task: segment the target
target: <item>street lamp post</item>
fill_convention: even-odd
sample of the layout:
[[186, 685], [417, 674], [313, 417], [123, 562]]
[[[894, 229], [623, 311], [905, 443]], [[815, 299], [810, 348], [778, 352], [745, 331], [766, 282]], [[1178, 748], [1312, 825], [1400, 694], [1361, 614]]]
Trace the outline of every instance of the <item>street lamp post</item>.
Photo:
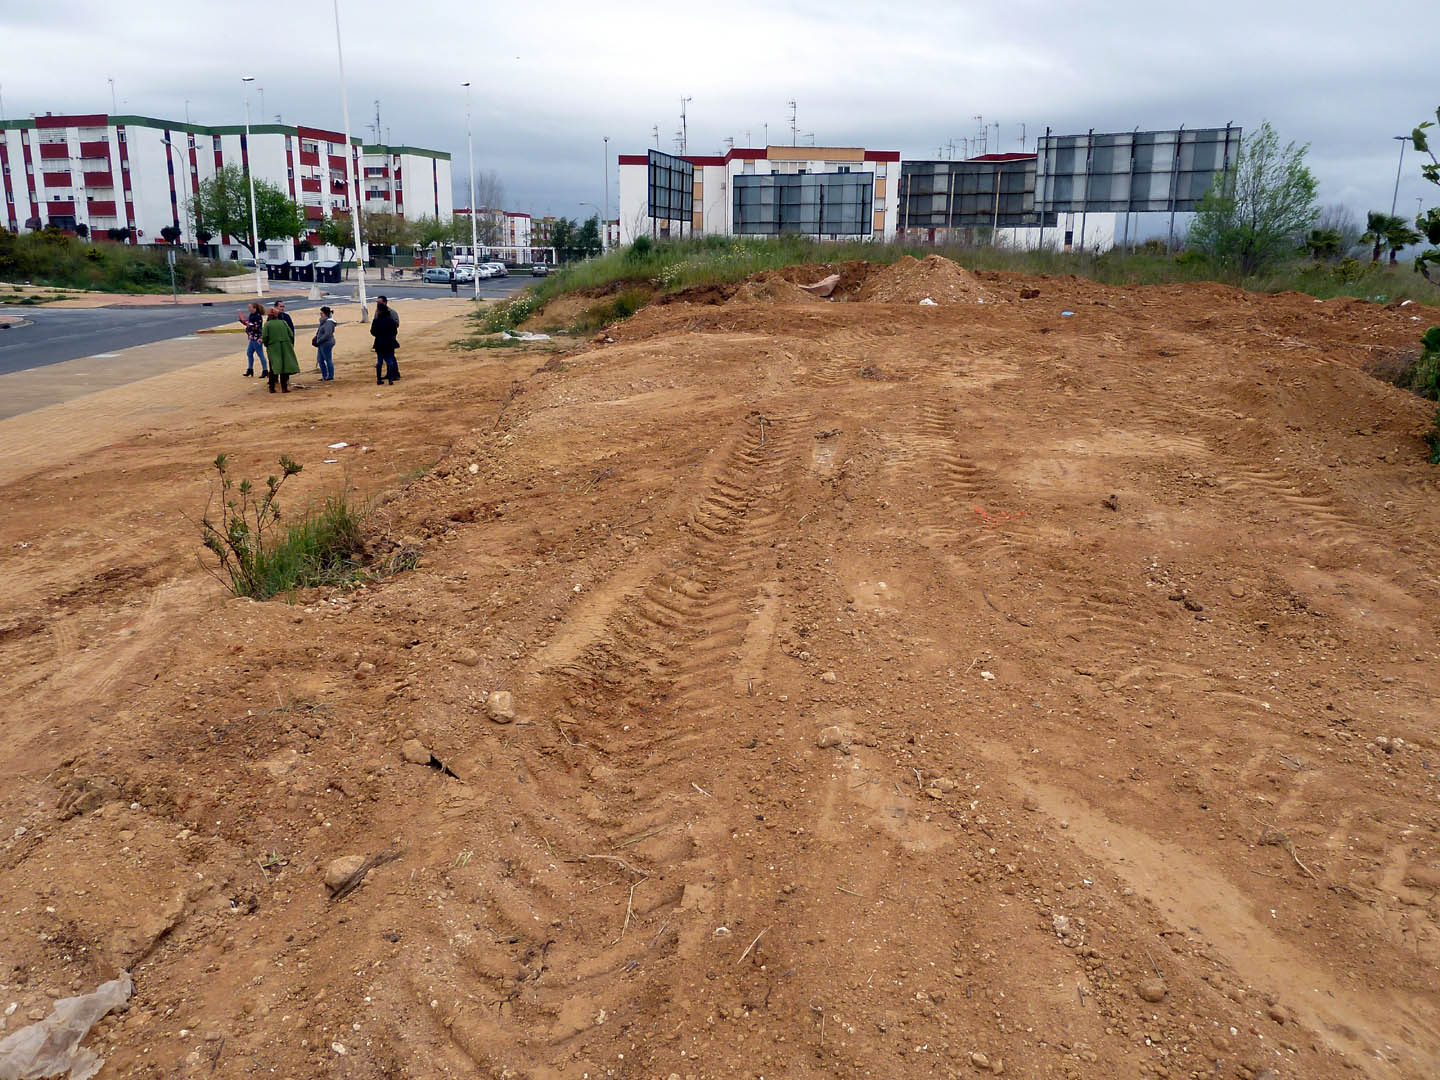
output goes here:
[[475, 298], [478, 302], [480, 293], [479, 287], [478, 236], [475, 179], [473, 156], [471, 93], [471, 83], [468, 81], [463, 84], [466, 90], [467, 120], [467, 144], [470, 196], [470, 218], [472, 238], [472, 281]]
[[245, 143], [246, 155], [244, 164], [249, 188], [249, 198], [252, 223], [252, 253], [254, 257], [256, 290], [257, 297], [263, 295], [263, 286], [261, 277], [257, 211], [252, 170], [249, 159], [251, 150], [250, 139], [249, 106], [249, 84], [254, 81], [253, 77], [242, 77], [242, 83], [245, 88], [244, 108], [245, 130]]
[[1392, 137], [1396, 140], [1400, 141], [1400, 152], [1394, 191], [1392, 198], [1392, 206], [1391, 217], [1395, 216], [1397, 201], [1398, 203], [1398, 191], [1403, 165], [1404, 150], [1411, 137], [1407, 135], [1399, 135]]
[[605, 190], [604, 209], [601, 222], [602, 234], [602, 252], [608, 248], [608, 212], [609, 208], [608, 185], [608, 135], [603, 137], [604, 149]]
[[338, 0], [333, 0], [333, 5], [337, 44], [337, 53], [347, 164], [347, 170], [351, 177], [352, 204], [351, 211], [357, 268], [358, 284], [358, 297], [360, 305], [360, 320], [362, 324], [369, 322], [364, 267], [364, 262], [361, 256], [360, 202], [361, 196], [357, 164], [351, 142], [350, 123], [348, 109], [348, 99], [345, 88]]

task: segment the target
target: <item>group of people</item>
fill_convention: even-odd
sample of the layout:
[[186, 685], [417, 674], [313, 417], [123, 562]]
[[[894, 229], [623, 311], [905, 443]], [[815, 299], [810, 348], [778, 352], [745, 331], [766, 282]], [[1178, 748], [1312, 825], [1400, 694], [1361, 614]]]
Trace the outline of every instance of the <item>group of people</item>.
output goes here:
[[[294, 321], [285, 310], [285, 301], [278, 298], [268, 310], [258, 301], [251, 302], [247, 311], [236, 318], [244, 326], [247, 339], [245, 377], [253, 377], [255, 360], [258, 355], [261, 376], [268, 378], [269, 393], [290, 393], [290, 377], [300, 371], [295, 345]], [[377, 385], [393, 384], [400, 379], [397, 360], [399, 318], [384, 296], [378, 296], [370, 330], [376, 357]], [[321, 306], [319, 325], [311, 340], [322, 381], [332, 381], [336, 377], [333, 359], [336, 324], [331, 307]]]

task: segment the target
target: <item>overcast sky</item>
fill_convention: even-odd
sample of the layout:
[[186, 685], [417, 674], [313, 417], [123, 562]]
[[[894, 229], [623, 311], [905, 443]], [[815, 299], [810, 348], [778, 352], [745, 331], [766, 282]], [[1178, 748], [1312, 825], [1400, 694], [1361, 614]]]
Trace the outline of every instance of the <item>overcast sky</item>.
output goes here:
[[[720, 153], [727, 137], [757, 145], [790, 141], [788, 100], [797, 100], [800, 139], [934, 156], [939, 145], [976, 135], [976, 115], [1000, 124], [999, 150], [1019, 150], [1022, 122], [1030, 150], [1047, 125], [1058, 133], [1272, 123], [1284, 138], [1308, 144], [1323, 204], [1345, 203], [1356, 215], [1391, 206], [1401, 134], [1435, 113], [1440, 94], [1432, 65], [1414, 62], [1403, 41], [1440, 25], [1435, 0], [1387, 0], [1371, 5], [1314, 0], [1211, 0], [1184, 4], [1152, 1], [970, 0], [965, 3], [729, 0], [706, 4], [548, 0], [526, 3], [340, 0], [353, 134], [370, 140], [377, 98], [387, 140], [450, 151], [458, 206], [467, 203], [464, 80], [473, 80], [476, 169], [499, 172], [510, 209], [585, 217], [604, 197], [603, 136], [610, 135], [610, 206], [617, 204], [614, 155], [653, 146], [652, 126], [659, 125], [661, 148], [673, 152], [682, 95], [689, 96], [689, 152]], [[186, 100], [197, 123], [238, 123], [242, 116], [241, 75], [255, 75], [268, 117], [338, 129], [342, 125], [331, 0], [252, 5], [216, 1], [0, 0], [0, 91], [5, 115], [110, 111], [112, 76], [120, 111], [183, 119]], [[1414, 216], [1417, 196], [1437, 201], [1410, 150], [1400, 185], [1398, 212]], [[1377, 38], [1402, 42], [1395, 50], [1375, 47]]]

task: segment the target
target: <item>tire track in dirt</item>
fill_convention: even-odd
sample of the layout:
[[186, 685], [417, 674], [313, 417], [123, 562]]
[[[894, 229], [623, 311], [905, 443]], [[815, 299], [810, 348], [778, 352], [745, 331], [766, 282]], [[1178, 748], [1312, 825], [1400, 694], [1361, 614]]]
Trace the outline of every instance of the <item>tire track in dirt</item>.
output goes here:
[[[483, 927], [465, 927], [461, 918], [430, 926], [428, 959], [407, 972], [408, 987], [422, 1001], [431, 983], [475, 987], [476, 993], [433, 1008], [435, 1028], [472, 1067], [500, 1067], [523, 1031], [545, 1030], [544, 1044], [561, 1053], [580, 1052], [597, 1015], [634, 1005], [629, 972], [700, 944], [698, 938], [648, 926], [682, 901], [682, 891], [657, 880], [694, 882], [712, 875], [709, 837], [724, 821], [693, 821], [697, 808], [715, 813], [714, 797], [690, 789], [677, 793], [667, 778], [679, 772], [703, 776], [735, 738], [719, 722], [736, 695], [740, 660], [760, 671], [779, 602], [773, 582], [763, 596], [764, 554], [783, 527], [791, 487], [800, 468], [802, 416], [750, 415], [722, 464], [712, 472], [690, 507], [681, 547], [635, 589], [628, 586], [634, 571], [623, 572], [599, 590], [605, 599], [585, 610], [581, 624], [545, 652], [548, 662], [520, 689], [521, 700], [563, 699], [571, 713], [555, 713], [564, 738], [557, 750], [569, 767], [560, 772], [532, 756], [510, 762], [531, 795], [506, 807], [517, 836], [545, 836], [545, 846], [523, 845], [500, 884], [470, 898], [462, 909], [486, 913]], [[571, 891], [611, 890], [624, 917], [618, 930], [570, 927], [562, 896]], [[561, 870], [550, 843], [580, 854]], [[631, 925], [646, 916], [646, 933]]]

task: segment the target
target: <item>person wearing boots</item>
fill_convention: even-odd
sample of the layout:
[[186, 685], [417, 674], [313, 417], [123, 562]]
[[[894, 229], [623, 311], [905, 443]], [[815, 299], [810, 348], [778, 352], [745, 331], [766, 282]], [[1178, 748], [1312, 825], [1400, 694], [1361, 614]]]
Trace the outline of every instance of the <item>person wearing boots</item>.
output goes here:
[[[398, 318], [389, 306], [387, 296], [378, 296], [376, 303], [376, 310], [371, 323], [371, 333], [374, 340], [373, 346], [377, 356], [376, 365], [377, 385], [391, 384], [400, 379], [396, 357], [398, 346]], [[272, 357], [272, 371], [275, 362]]]
[[267, 314], [268, 318], [264, 328], [262, 339], [270, 360], [269, 371], [269, 391], [275, 394], [278, 380], [281, 392], [290, 393], [289, 378], [300, 371], [294, 344], [294, 335], [289, 323], [276, 308], [272, 307]]

